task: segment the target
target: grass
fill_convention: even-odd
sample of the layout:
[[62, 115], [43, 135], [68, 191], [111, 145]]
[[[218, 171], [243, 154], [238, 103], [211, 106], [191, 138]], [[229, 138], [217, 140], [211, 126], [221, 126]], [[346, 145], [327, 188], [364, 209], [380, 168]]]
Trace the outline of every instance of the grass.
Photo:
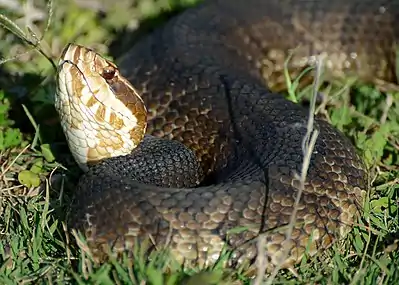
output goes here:
[[[256, 283], [295, 284], [396, 284], [399, 280], [399, 230], [398, 207], [399, 175], [399, 113], [398, 94], [381, 93], [376, 87], [367, 85], [335, 84], [323, 86], [321, 90], [325, 98], [316, 108], [316, 112], [322, 114], [335, 126], [352, 139], [369, 166], [371, 187], [365, 206], [364, 217], [343, 242], [313, 259], [302, 262], [296, 269], [296, 277], [291, 271], [280, 271], [276, 275], [252, 280], [245, 275], [245, 271], [225, 268], [219, 264], [207, 270], [193, 270], [183, 269], [173, 263], [165, 252], [155, 252], [149, 262], [145, 257], [142, 249], [136, 248], [133, 256], [98, 264], [92, 258], [83, 240], [66, 231], [62, 218], [70, 199], [69, 191], [77, 175], [60, 129], [52, 103], [52, 95], [54, 91], [54, 70], [48, 59], [57, 59], [63, 46], [70, 41], [86, 44], [99, 43], [96, 47], [101, 53], [120, 52], [130, 43], [116, 38], [127, 30], [134, 30], [138, 21], [144, 21], [144, 33], [160, 24], [172, 11], [192, 4], [190, 0], [141, 1], [135, 6], [127, 6], [128, 1], [121, 1], [115, 6], [110, 0], [100, 9], [108, 11], [98, 18], [99, 7], [94, 5], [83, 8], [70, 2], [56, 1], [50, 5], [43, 0], [29, 6], [30, 1], [22, 1], [19, 6], [12, 5], [12, 1], [0, 1], [1, 13], [13, 22], [1, 17], [0, 22], [8, 28], [0, 29], [0, 57], [3, 63], [0, 68], [0, 159], [0, 284], [46, 283], [97, 284], [246, 284]], [[313, 87], [298, 89], [295, 81], [288, 81], [288, 97], [295, 101], [309, 100]], [[35, 51], [38, 46], [48, 58]], [[166, 16], [159, 16], [160, 10], [167, 10]]]

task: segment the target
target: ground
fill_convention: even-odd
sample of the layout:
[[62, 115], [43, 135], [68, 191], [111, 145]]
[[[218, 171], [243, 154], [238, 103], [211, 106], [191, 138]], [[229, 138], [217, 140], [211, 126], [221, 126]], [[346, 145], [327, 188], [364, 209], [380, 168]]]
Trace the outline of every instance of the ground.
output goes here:
[[[66, 42], [77, 42], [84, 45], [89, 45], [108, 55], [119, 55], [130, 44], [177, 12], [193, 4], [196, 0], [182, 0], [64, 1], [26, 0], [4, 1], [0, 2], [0, 63], [0, 198], [0, 284], [42, 283], [101, 284], [198, 284], [260, 284], [261, 278], [254, 281], [246, 276], [245, 271], [217, 266], [204, 270], [187, 270], [172, 265], [165, 253], [156, 253], [151, 261], [146, 260], [138, 249], [133, 259], [111, 260], [104, 264], [98, 264], [91, 259], [84, 244], [65, 230], [62, 217], [70, 201], [70, 189], [79, 174], [68, 151], [53, 105], [55, 70], [48, 59], [57, 60]], [[369, 167], [371, 188], [368, 193], [363, 217], [344, 241], [316, 258], [305, 260], [293, 271], [283, 271], [275, 276], [264, 276], [264, 282], [279, 284], [394, 284], [399, 281], [398, 224], [399, 158], [399, 95], [383, 93], [373, 86], [367, 85], [350, 86], [346, 85], [329, 85], [321, 91], [327, 100], [316, 109], [352, 140]], [[300, 92], [292, 84], [288, 98], [303, 101]], [[132, 37], [127, 40], [119, 36], [128, 32], [133, 33]]]

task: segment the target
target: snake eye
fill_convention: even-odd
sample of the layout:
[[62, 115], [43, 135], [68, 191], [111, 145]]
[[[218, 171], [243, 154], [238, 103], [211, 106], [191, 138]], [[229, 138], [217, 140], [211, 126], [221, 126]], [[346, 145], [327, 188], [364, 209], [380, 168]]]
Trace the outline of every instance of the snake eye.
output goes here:
[[116, 71], [114, 67], [110, 66], [103, 68], [102, 77], [106, 80], [110, 80], [114, 78]]

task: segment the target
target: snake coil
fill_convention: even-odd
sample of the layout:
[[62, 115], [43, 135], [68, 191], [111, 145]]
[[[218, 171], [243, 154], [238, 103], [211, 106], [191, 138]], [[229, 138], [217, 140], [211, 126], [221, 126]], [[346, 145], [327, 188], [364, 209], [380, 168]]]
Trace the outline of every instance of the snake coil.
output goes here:
[[[279, 76], [283, 70], [286, 57], [293, 51], [288, 71], [302, 70], [320, 56], [324, 57], [329, 77], [336, 78], [356, 74], [359, 80], [385, 86], [394, 81], [394, 48], [398, 33], [395, 21], [399, 16], [399, 1], [369, 0], [244, 0], [212, 0], [189, 9], [137, 43], [120, 61], [119, 67], [88, 48], [70, 44], [61, 57], [56, 104], [71, 150], [79, 164], [86, 172], [79, 181], [70, 224], [84, 232], [93, 251], [100, 256], [107, 249], [117, 252], [132, 248], [136, 243], [151, 238], [153, 248], [167, 246], [174, 258], [188, 266], [203, 266], [215, 263], [225, 245], [234, 250], [231, 261], [250, 262], [258, 255], [256, 240], [260, 233], [266, 240], [265, 250], [270, 270], [274, 265], [292, 266], [306, 254], [313, 255], [348, 232], [361, 211], [362, 193], [367, 189], [365, 165], [348, 139], [324, 120], [315, 118], [314, 127], [319, 133], [311, 156], [306, 181], [296, 208], [296, 219], [289, 239], [285, 236], [299, 190], [303, 158], [302, 143], [307, 131], [307, 110], [270, 91], [279, 89]], [[145, 132], [159, 138], [144, 137]], [[169, 145], [168, 140], [176, 141], [174, 146]]]

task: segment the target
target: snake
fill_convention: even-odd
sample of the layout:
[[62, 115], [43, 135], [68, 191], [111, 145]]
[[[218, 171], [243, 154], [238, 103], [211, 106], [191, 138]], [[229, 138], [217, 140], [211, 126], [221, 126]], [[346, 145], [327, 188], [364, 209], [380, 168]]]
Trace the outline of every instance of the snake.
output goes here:
[[[285, 80], [280, 78], [286, 69], [293, 74], [323, 60], [326, 78], [341, 79], [355, 77], [357, 81], [384, 87], [395, 86], [395, 46], [398, 36], [399, 0], [213, 0], [200, 3], [183, 11], [135, 43], [115, 64], [92, 49], [73, 43], [67, 45], [59, 61], [55, 104], [71, 152], [77, 163], [84, 172], [77, 183], [68, 225], [82, 232], [94, 256], [101, 260], [112, 254], [120, 254], [141, 245], [149, 251], [165, 248], [174, 260], [187, 267], [210, 266], [218, 261], [226, 249], [230, 252], [228, 264], [254, 264], [261, 253], [266, 262], [265, 271], [276, 267], [291, 268], [307, 256], [314, 256], [338, 242], [351, 231], [362, 213], [363, 197], [368, 188], [368, 170], [362, 157], [350, 140], [321, 116], [314, 116], [312, 124], [308, 109], [287, 99], [279, 90]], [[309, 138], [313, 133], [315, 138], [312, 145]]]

